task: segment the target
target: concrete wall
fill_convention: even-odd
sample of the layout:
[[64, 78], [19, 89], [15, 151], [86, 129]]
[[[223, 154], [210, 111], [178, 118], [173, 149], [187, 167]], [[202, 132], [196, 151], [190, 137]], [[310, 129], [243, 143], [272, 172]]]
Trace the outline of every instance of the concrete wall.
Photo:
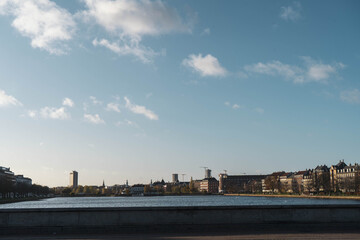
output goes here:
[[0, 210], [0, 234], [19, 231], [26, 231], [31, 230], [34, 232], [46, 229], [51, 229], [54, 231], [63, 231], [65, 228], [71, 232], [81, 229], [110, 229], [114, 230], [129, 227], [142, 227], [165, 226], [170, 227], [186, 225], [195, 227], [208, 226], [232, 226], [232, 227], [249, 225], [254, 226], [268, 224], [332, 224], [336, 223], [347, 224], [360, 224], [360, 205], [350, 205], [316, 206], [312, 205], [310, 206], [254, 206], [232, 207], [155, 207], [133, 208], [82, 208], [78, 209], [74, 208], [60, 209], [12, 209]]

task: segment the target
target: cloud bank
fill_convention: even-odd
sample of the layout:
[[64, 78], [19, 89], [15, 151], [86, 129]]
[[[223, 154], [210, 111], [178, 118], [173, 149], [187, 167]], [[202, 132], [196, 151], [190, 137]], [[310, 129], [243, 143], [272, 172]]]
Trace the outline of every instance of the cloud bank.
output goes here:
[[179, 15], [176, 10], [170, 7], [164, 1], [136, 0], [83, 0], [87, 9], [80, 14], [84, 21], [89, 22], [94, 22], [102, 27], [109, 33], [117, 39], [113, 41], [103, 38], [97, 41], [97, 37], [93, 42], [93, 46], [103, 46], [119, 55], [132, 55], [139, 59], [145, 63], [151, 62], [153, 57], [158, 54], [150, 48], [143, 46], [141, 42], [144, 36], [158, 36], [163, 34], [167, 34], [175, 32], [192, 32], [189, 24], [185, 23]]
[[3, 0], [0, 4], [0, 14], [5, 15], [13, 16], [12, 26], [22, 35], [31, 39], [31, 47], [42, 49], [52, 54], [58, 55], [65, 54], [68, 48], [64, 42], [72, 39], [75, 29], [75, 23], [71, 14], [67, 10], [60, 7], [54, 2], [47, 0]]

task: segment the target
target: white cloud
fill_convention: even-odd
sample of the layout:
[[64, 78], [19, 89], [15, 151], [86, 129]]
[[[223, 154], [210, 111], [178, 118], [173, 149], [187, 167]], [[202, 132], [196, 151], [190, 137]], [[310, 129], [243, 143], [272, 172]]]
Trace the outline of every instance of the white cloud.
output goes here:
[[106, 110], [109, 111], [114, 111], [119, 113], [121, 112], [119, 108], [119, 104], [115, 103], [108, 103], [106, 107]]
[[119, 35], [124, 35], [131, 36], [135, 39], [139, 39], [144, 35], [158, 35], [173, 32], [190, 32], [190, 27], [186, 24], [183, 21], [176, 11], [162, 1], [154, 1], [144, 0], [140, 1], [130, 0], [84, 0], [85, 4], [88, 9], [82, 13], [85, 18], [92, 18], [100, 25], [110, 32]]
[[33, 110], [28, 110], [28, 112], [27, 112], [29, 117], [32, 118], [36, 118], [37, 114], [37, 111]]
[[153, 93], [151, 92], [147, 94], [146, 95], [147, 100], [148, 99], [153, 96]]
[[259, 62], [259, 63], [251, 65], [247, 65], [243, 68], [248, 72], [251, 72], [268, 75], [274, 76], [278, 75], [292, 81], [297, 82], [303, 81], [303, 70], [299, 67], [281, 63], [280, 61], [271, 61], [273, 62], [263, 63]]
[[227, 70], [221, 66], [217, 58], [209, 54], [203, 57], [202, 58], [202, 54], [196, 55], [192, 54], [190, 55], [189, 55], [187, 59], [184, 59], [182, 63], [183, 65], [188, 67], [197, 72], [202, 76], [204, 77], [209, 76], [218, 77], [222, 77], [226, 75], [227, 74]]
[[328, 64], [324, 64], [320, 61], [316, 61], [309, 57], [302, 57], [302, 58], [305, 62], [307, 66], [307, 77], [312, 80], [320, 82], [323, 81], [327, 82], [326, 81], [330, 76], [337, 73], [337, 70], [345, 68], [344, 64], [340, 62], [336, 62], [332, 65]]
[[230, 102], [226, 102], [224, 103], [226, 106], [230, 106]]
[[119, 55], [133, 55], [135, 56], [144, 63], [148, 63], [152, 62], [153, 57], [157, 55], [159, 55], [159, 53], [154, 52], [151, 48], [147, 48], [139, 44], [139, 42], [135, 41], [136, 42], [128, 41], [130, 42], [124, 41], [119, 41], [110, 43], [107, 39], [101, 39], [99, 42], [96, 38], [92, 42], [94, 46], [100, 46], [98, 45], [105, 47], [110, 50]]
[[106, 29], [110, 33], [118, 38], [118, 42], [112, 43], [104, 39], [92, 43], [96, 46], [100, 45], [104, 46], [120, 55], [127, 55], [131, 54], [139, 58], [145, 62], [149, 62], [154, 55], [154, 51], [149, 48], [143, 47], [140, 43], [143, 37], [147, 35], [156, 36], [173, 32], [191, 32], [189, 24], [184, 23], [182, 19], [175, 10], [162, 1], [157, 1], [143, 0], [139, 1], [131, 0], [83, 0], [87, 9], [80, 14], [85, 21], [94, 21], [98, 24]]
[[254, 111], [260, 114], [262, 114], [266, 111], [262, 108], [255, 108]]
[[344, 69], [345, 65], [339, 62], [337, 62], [331, 65], [329, 64], [324, 64], [319, 61], [316, 61], [309, 57], [302, 57], [305, 66], [301, 67], [294, 65], [285, 64], [279, 61], [273, 61], [266, 63], [261, 62], [251, 65], [247, 65], [243, 68], [249, 73], [254, 73], [267, 75], [274, 76], [279, 76], [292, 81], [295, 83], [318, 82], [322, 83], [326, 83], [329, 78], [333, 75], [336, 75], [339, 69]]
[[89, 97], [93, 104], [94, 105], [101, 105], [102, 103], [102, 101], [97, 100], [97, 98], [93, 96], [91, 96]]
[[56, 119], [63, 120], [68, 119], [70, 118], [70, 114], [66, 111], [66, 108], [62, 107], [58, 108], [50, 107], [45, 107], [40, 110], [40, 114], [43, 118], [48, 119]]
[[98, 114], [90, 115], [92, 114], [84, 114], [84, 118], [86, 122], [87, 121], [94, 124], [105, 124], [105, 121], [103, 119], [102, 120]]
[[309, 78], [313, 79], [317, 81], [329, 78], [329, 75], [336, 72], [336, 69], [333, 67], [329, 65], [319, 64], [317, 64], [310, 67], [308, 73]]
[[301, 4], [298, 2], [294, 2], [292, 6], [285, 6], [281, 7], [281, 10], [280, 17], [285, 20], [295, 21], [301, 18], [301, 13], [300, 15], [301, 9]]
[[75, 23], [71, 14], [67, 10], [57, 6], [54, 2], [47, 0], [2, 0], [0, 7], [0, 14], [13, 16], [14, 18], [12, 25], [22, 35], [31, 39], [31, 46], [34, 48], [39, 48], [48, 51], [49, 53], [58, 55], [66, 53], [67, 46], [63, 42], [71, 39], [75, 28]]
[[148, 119], [153, 120], [158, 120], [159, 118], [155, 113], [143, 106], [138, 105], [131, 103], [131, 101], [126, 97], [124, 97], [124, 99], [126, 102], [126, 108], [127, 108], [134, 113], [139, 114], [141, 114], [148, 118]]
[[10, 95], [7, 95], [6, 92], [0, 89], [0, 107], [5, 107], [13, 105], [14, 106], [22, 106], [22, 103], [19, 101], [14, 97]]
[[342, 91], [340, 94], [341, 101], [342, 100], [346, 102], [356, 104], [360, 104], [360, 91], [357, 89], [352, 89], [354, 90]]
[[73, 99], [72, 101], [70, 98], [64, 98], [63, 101], [63, 103], [61, 103], [65, 106], [73, 107], [74, 105]]

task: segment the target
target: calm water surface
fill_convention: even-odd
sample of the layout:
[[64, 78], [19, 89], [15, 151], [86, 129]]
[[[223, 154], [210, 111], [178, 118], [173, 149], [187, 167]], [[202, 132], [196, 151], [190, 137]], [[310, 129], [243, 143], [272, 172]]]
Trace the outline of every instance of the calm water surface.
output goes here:
[[152, 197], [63, 197], [40, 200], [41, 201], [33, 201], [4, 204], [0, 204], [0, 209], [19, 208], [79, 208], [102, 207], [162, 207], [185, 206], [238, 206], [261, 205], [307, 205], [305, 204], [318, 205], [345, 204], [360, 204], [360, 201], [356, 200], [324, 199], [291, 198], [256, 197], [235, 196], [156, 196]]

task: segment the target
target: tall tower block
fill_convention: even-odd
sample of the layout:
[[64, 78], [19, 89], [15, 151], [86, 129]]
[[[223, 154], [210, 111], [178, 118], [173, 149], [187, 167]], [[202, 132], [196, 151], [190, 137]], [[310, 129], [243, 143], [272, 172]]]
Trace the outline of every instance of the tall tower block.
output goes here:
[[72, 171], [70, 174], [70, 184], [69, 182], [70, 187], [75, 188], [79, 187], [78, 186], [78, 172], [76, 171]]

